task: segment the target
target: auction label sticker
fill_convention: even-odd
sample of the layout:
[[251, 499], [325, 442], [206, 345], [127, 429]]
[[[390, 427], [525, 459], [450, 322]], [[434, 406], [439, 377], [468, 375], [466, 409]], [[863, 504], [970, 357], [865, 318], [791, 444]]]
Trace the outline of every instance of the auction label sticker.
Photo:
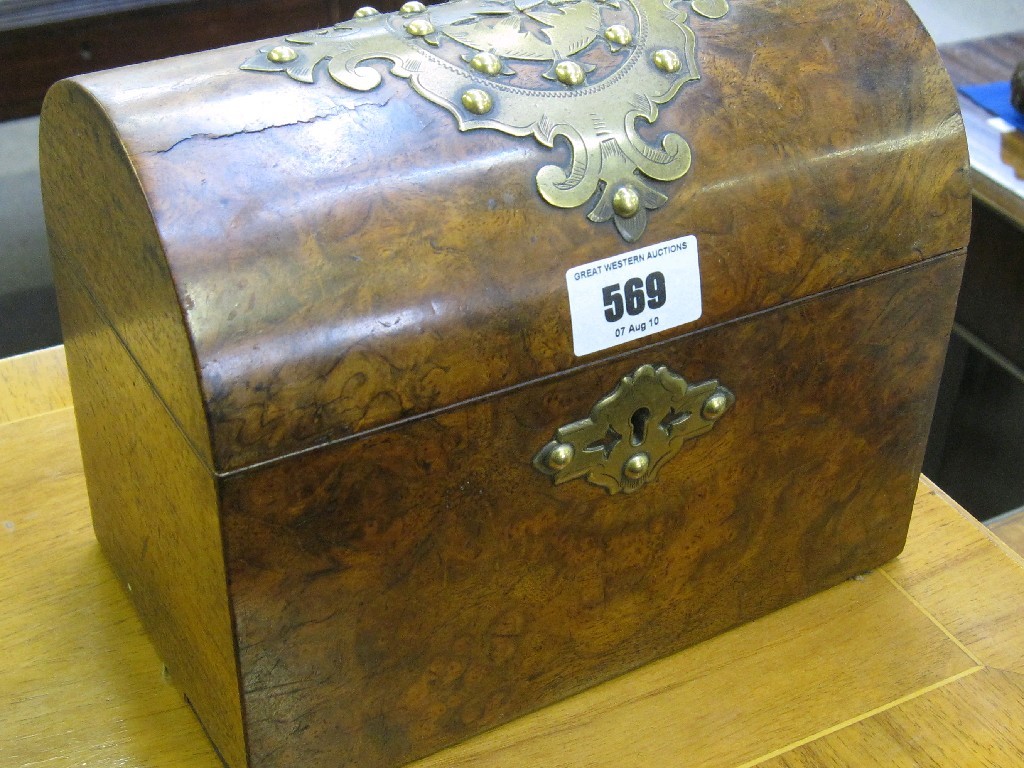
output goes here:
[[695, 321], [703, 314], [696, 236], [689, 235], [569, 269], [566, 274], [575, 356], [584, 356]]

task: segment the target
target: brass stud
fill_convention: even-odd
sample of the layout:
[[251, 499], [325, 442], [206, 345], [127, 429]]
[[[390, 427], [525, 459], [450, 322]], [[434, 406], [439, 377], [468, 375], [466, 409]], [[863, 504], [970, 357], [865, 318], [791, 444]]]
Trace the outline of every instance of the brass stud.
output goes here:
[[490, 112], [493, 107], [493, 101], [491, 96], [485, 91], [481, 89], [469, 89], [462, 93], [461, 101], [464, 107], [473, 114], [482, 115]]
[[405, 26], [406, 31], [411, 35], [421, 37], [431, 34], [436, 30], [433, 25], [428, 19], [422, 18], [419, 18], [409, 21]]
[[372, 16], [379, 15], [379, 11], [375, 8], [371, 6], [365, 6], [358, 9], [354, 12], [354, 18], [364, 18]]
[[681, 60], [676, 52], [669, 49], [662, 49], [657, 51], [653, 55], [653, 62], [657, 68], [667, 73], [672, 74], [679, 72], [682, 66]]
[[728, 400], [726, 396], [720, 392], [716, 392], [707, 399], [704, 404], [702, 410], [702, 415], [706, 420], [715, 421], [724, 414], [728, 407]]
[[623, 469], [624, 476], [632, 480], [638, 480], [644, 477], [650, 467], [650, 458], [646, 453], [640, 452], [630, 457], [626, 462]]
[[480, 52], [473, 56], [470, 62], [471, 67], [476, 71], [489, 76], [493, 76], [499, 74], [502, 70], [502, 62], [498, 56], [490, 52]]
[[717, 19], [722, 17], [728, 13], [729, 9], [728, 0], [693, 0], [692, 7], [694, 11], [706, 17], [713, 19]]
[[583, 83], [585, 78], [585, 73], [582, 67], [577, 63], [570, 61], [560, 61], [555, 67], [555, 75], [559, 82], [569, 86], [577, 86]]
[[421, 13], [426, 10], [426, 6], [417, 0], [411, 0], [403, 4], [400, 8], [400, 13], [407, 15]]
[[267, 53], [267, 57], [271, 62], [278, 63], [287, 63], [293, 61], [298, 58], [298, 52], [292, 47], [282, 45], [273, 48]]
[[574, 447], [570, 444], [564, 443], [560, 443], [549, 452], [547, 456], [547, 464], [549, 468], [555, 471], [560, 471], [570, 464], [574, 456]]
[[633, 39], [632, 34], [628, 28], [620, 24], [615, 24], [607, 28], [604, 33], [604, 36], [608, 41], [620, 46], [627, 46], [631, 44]]
[[641, 203], [639, 194], [635, 187], [631, 185], [624, 185], [615, 192], [612, 203], [615, 213], [622, 218], [631, 218], [639, 212]]

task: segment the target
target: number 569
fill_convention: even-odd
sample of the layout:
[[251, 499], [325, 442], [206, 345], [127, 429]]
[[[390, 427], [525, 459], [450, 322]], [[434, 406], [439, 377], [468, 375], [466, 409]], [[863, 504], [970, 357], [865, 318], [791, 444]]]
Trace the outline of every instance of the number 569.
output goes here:
[[628, 279], [622, 289], [618, 283], [602, 288], [605, 311], [605, 317], [608, 322], [616, 322], [626, 314], [633, 316], [641, 314], [645, 308], [658, 309], [666, 303], [666, 287], [664, 275], [658, 270], [649, 274], [645, 280], [634, 278]]

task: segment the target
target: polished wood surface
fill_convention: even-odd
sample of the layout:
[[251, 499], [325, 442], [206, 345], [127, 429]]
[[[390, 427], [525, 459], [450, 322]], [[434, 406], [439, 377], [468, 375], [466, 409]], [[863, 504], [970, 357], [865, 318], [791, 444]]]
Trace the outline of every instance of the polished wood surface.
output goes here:
[[[508, 720], [733, 627], [892, 559], [903, 547], [962, 264], [962, 254], [937, 260], [803, 302], [424, 419], [225, 478], [222, 482], [224, 532], [252, 766], [321, 764], [338, 744], [345, 744], [344, 766], [398, 765]], [[713, 431], [687, 445], [649, 487], [628, 498], [582, 482], [555, 487], [527, 461], [559, 426], [584, 414], [622, 377], [653, 357], [695, 381], [716, 375], [738, 398]], [[751, 366], [783, 349], [784, 366]], [[839, 349], [834, 339], [856, 328]]]
[[[1024, 562], [924, 479], [919, 487], [907, 548], [894, 562], [774, 614], [517, 721], [419, 763], [420, 768], [522, 768], [705, 766], [715, 768], [842, 766], [846, 767], [1018, 765], [1024, 757], [1024, 693], [1021, 682], [1024, 671]], [[98, 549], [92, 531], [68, 385], [62, 374], [62, 348], [0, 361], [0, 495], [0, 585], [6, 604], [0, 619], [0, 706], [6, 718], [0, 761], [10, 768], [90, 766], [94, 768], [219, 768], [221, 764], [187, 706], [170, 683], [123, 590]]]
[[[696, 162], [634, 245], [578, 210], [550, 206], [538, 192], [537, 170], [553, 157], [541, 142], [478, 129], [458, 134], [450, 116], [390, 76], [370, 93], [240, 69], [258, 43], [64, 81], [49, 92], [41, 125], [42, 189], [96, 536], [171, 670], [229, 765], [263, 768], [325, 764], [381, 768], [407, 763], [764, 614], [892, 559], [903, 546], [963, 261], [970, 202], [966, 148], [954, 95], [932, 45], [908, 5], [852, 16], [840, 0], [807, 0], [798, 6], [738, 4], [718, 24], [696, 15], [702, 72], [653, 130], [677, 132], [693, 145]], [[683, 450], [646, 493], [612, 495], [581, 482], [557, 488], [529, 460], [560, 426], [581, 418], [626, 375], [654, 361], [697, 382], [719, 376], [738, 401], [713, 436]], [[574, 355], [565, 283], [566, 269], [686, 233], [700, 241], [702, 315], [686, 326], [580, 358]], [[525, 64], [522, 85], [541, 86], [562, 105], [572, 93]], [[647, 55], [626, 47], [615, 66], [658, 72]], [[451, 34], [438, 66], [467, 67]], [[823, 45], [819, 29], [841, 17], [850, 21]], [[666, 435], [668, 420], [693, 416], [665, 410], [651, 421]], [[612, 140], [601, 138], [601, 157], [620, 162]]]
[[[1019, 228], [1024, 228], [1024, 133], [1006, 127], [1003, 122], [962, 95], [960, 99], [970, 147], [974, 194], [987, 205], [1008, 218]], [[1024, 59], [1024, 32], [1002, 36], [991, 37], [943, 47], [940, 52], [955, 85], [978, 84], [1009, 80], [1017, 64]]]
[[[595, 225], [582, 209], [558, 209], [541, 200], [534, 176], [545, 163], [564, 161], [535, 141], [483, 130], [459, 133], [450, 114], [412, 93], [408, 81], [389, 75], [370, 93], [347, 91], [325, 76], [309, 86], [279, 74], [240, 71], [260, 45], [237, 46], [119, 72], [97, 73], [61, 83], [50, 93], [41, 128], [43, 202], [66, 211], [49, 225], [59, 252], [80, 258], [85, 281], [111, 291], [119, 279], [92, 268], [110, 249], [94, 245], [112, 215], [74, 207], [124, 189], [133, 202], [118, 220], [134, 217], [142, 200], [157, 229], [118, 256], [132, 276], [144, 260], [166, 258], [178, 301], [154, 296], [153, 316], [182, 315], [189, 336], [126, 339], [157, 387], [182, 377], [180, 361], [194, 357], [204, 405], [165, 398], [182, 424], [209, 423], [211, 447], [194, 437], [217, 471], [237, 470], [593, 362], [575, 357], [565, 286], [566, 269], [690, 233], [701, 243], [703, 315], [685, 330], [695, 331], [965, 247], [971, 198], [966, 153], [956, 99], [933, 45], [908, 6], [896, 2], [883, 13], [850, 14], [846, 1], [810, 0], [799, 5], [736, 3], [725, 17], [698, 28], [701, 80], [686, 84], [671, 107], [662, 109], [655, 131], [675, 131], [693, 146], [694, 162], [636, 245], [625, 244], [610, 223]], [[120, 306], [133, 302], [130, 289], [119, 298], [99, 297], [123, 336], [151, 318]], [[86, 166], [72, 149], [84, 127], [95, 148]], [[679, 333], [669, 331], [616, 348], [625, 353]], [[138, 182], [90, 170], [130, 166]], [[842, 34], [820, 38], [841, 17]]]

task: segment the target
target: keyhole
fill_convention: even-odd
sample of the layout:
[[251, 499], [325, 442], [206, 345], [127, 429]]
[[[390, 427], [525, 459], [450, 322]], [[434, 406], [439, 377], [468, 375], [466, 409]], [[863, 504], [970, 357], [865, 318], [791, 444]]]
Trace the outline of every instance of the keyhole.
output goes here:
[[647, 426], [651, 416], [650, 410], [645, 407], [636, 410], [632, 415], [630, 420], [632, 427], [631, 441], [632, 445], [637, 446], [641, 445], [645, 440], [647, 432]]

